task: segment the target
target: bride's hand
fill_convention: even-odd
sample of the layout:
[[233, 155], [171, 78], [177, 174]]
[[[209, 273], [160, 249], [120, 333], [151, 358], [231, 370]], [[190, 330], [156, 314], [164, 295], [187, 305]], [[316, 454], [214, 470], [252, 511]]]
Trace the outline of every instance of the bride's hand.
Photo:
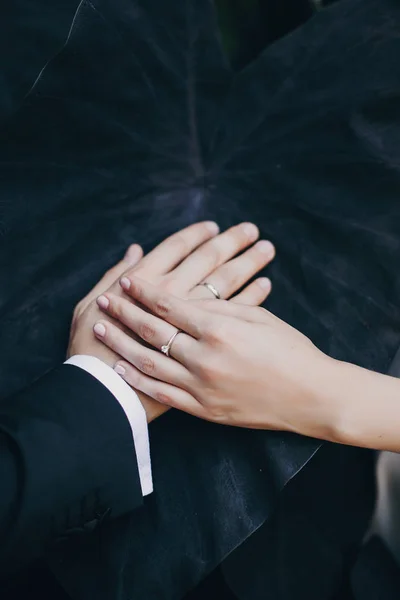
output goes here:
[[[68, 356], [75, 354], [90, 354], [99, 358], [113, 367], [119, 356], [94, 338], [92, 331], [94, 325], [101, 315], [95, 299], [100, 294], [107, 291], [122, 299], [123, 292], [117, 279], [125, 272], [129, 277], [133, 274], [155, 285], [161, 290], [170, 292], [182, 298], [198, 299], [212, 297], [212, 291], [201, 284], [205, 280], [213, 285], [219, 292], [222, 298], [229, 298], [263, 267], [271, 261], [274, 255], [274, 248], [270, 243], [265, 241], [254, 244], [259, 234], [256, 226], [245, 222], [218, 235], [217, 224], [207, 222], [193, 225], [168, 238], [141, 260], [141, 249], [133, 245], [124, 260], [106, 274], [102, 280], [76, 308], [72, 324]], [[234, 299], [238, 302], [251, 305], [261, 303], [270, 292], [270, 281], [262, 277], [249, 285]], [[150, 420], [168, 409], [140, 395]], [[245, 250], [243, 254], [235, 258], [237, 254]]]
[[[218, 300], [189, 303], [168, 295], [138, 279], [122, 278], [121, 283], [129, 296], [152, 312], [146, 312], [127, 299], [108, 293], [98, 301], [104, 306], [108, 303], [107, 312], [146, 342], [159, 350], [154, 350], [134, 340], [114, 325], [103, 320], [95, 327], [95, 333], [102, 341], [125, 359], [114, 367], [128, 383], [160, 402], [214, 422], [237, 426], [295, 431], [308, 435], [318, 435], [316, 428], [318, 420], [318, 394], [314, 394], [329, 359], [324, 355], [302, 334], [262, 308], [243, 306]], [[171, 345], [169, 358], [159, 351], [177, 330], [181, 331]]]

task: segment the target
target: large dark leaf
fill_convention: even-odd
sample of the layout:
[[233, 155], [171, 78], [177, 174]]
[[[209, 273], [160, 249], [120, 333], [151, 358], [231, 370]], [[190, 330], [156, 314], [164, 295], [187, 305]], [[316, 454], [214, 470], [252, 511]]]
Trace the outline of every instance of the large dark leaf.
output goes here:
[[[234, 77], [221, 48], [211, 0], [100, 0], [64, 3], [62, 20], [55, 11], [38, 10], [36, 21], [25, 20], [25, 2], [12, 22], [16, 40], [10, 40], [10, 61], [25, 74], [17, 78], [10, 67], [1, 99], [0, 175], [1, 181], [1, 280], [0, 300], [2, 373], [0, 394], [6, 397], [63, 359], [72, 306], [132, 240], [150, 247], [172, 230], [204, 217], [216, 218], [225, 227], [243, 218], [256, 220], [264, 235], [276, 243], [279, 255], [272, 272], [275, 287], [270, 308], [309, 335], [331, 355], [384, 371], [400, 340], [398, 256], [400, 248], [399, 197], [400, 131], [398, 67], [400, 10], [392, 0], [344, 0], [320, 13], [299, 30], [267, 49], [255, 62]], [[172, 413], [155, 424], [150, 434], [156, 491], [143, 510], [105, 530], [100, 557], [94, 539], [67, 547], [53, 565], [63, 580], [80, 598], [89, 598], [95, 585], [98, 597], [177, 598], [199, 580], [269, 517], [279, 491], [318, 449], [318, 442], [288, 435], [225, 429]], [[34, 54], [26, 56], [26, 72], [17, 53], [18, 35], [32, 39], [36, 30], [41, 31]]]

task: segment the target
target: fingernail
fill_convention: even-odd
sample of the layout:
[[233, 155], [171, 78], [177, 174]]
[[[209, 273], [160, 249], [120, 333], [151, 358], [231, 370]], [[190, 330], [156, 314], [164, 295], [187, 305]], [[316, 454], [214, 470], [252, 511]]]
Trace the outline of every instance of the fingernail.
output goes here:
[[256, 249], [260, 252], [267, 255], [273, 255], [275, 251], [275, 249], [273, 245], [270, 241], [263, 240], [258, 242], [255, 246]]
[[105, 333], [106, 333], [106, 329], [104, 325], [100, 323], [96, 323], [94, 327], [94, 332], [100, 337], [104, 337]]
[[130, 281], [127, 277], [123, 277], [122, 279], [121, 277], [120, 283], [121, 287], [125, 290], [129, 290], [130, 286], [131, 286], [131, 282]]
[[97, 303], [101, 309], [107, 309], [110, 303], [108, 298], [103, 295], [102, 295], [97, 298]]
[[141, 247], [136, 244], [134, 244], [129, 247], [124, 257], [124, 260], [130, 262], [135, 262], [139, 258], [140, 248]]
[[255, 239], [258, 237], [259, 233], [258, 229], [255, 224], [249, 223], [244, 223], [243, 226], [243, 230], [246, 235], [249, 239]]
[[220, 229], [217, 223], [213, 222], [208, 222], [206, 225], [207, 229], [212, 233], [214, 234], [218, 234], [220, 230]]
[[121, 365], [120, 364], [116, 364], [114, 368], [114, 370], [117, 374], [122, 375], [124, 375], [126, 373], [126, 369]]
[[271, 283], [270, 279], [266, 278], [261, 278], [257, 280], [258, 284], [261, 288], [266, 290], [270, 288], [271, 288]]

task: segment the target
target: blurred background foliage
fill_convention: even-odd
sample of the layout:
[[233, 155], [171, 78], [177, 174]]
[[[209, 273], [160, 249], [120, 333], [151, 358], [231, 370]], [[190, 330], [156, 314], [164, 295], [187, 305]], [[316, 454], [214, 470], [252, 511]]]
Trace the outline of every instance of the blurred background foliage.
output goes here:
[[313, 13], [335, 0], [215, 0], [217, 7], [224, 46], [234, 68], [239, 69], [255, 58], [268, 44], [291, 31], [311, 17]]

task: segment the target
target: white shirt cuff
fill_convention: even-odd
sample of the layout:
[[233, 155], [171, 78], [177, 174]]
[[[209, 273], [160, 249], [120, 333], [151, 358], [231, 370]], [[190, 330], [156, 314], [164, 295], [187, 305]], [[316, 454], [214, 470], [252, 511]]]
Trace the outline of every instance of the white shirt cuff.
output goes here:
[[67, 360], [65, 364], [73, 365], [82, 369], [88, 372], [100, 382], [112, 393], [119, 403], [124, 411], [131, 427], [135, 449], [142, 492], [143, 496], [150, 494], [153, 490], [150, 452], [148, 428], [147, 420], [145, 411], [137, 395], [127, 383], [110, 367], [99, 359], [88, 355], [75, 355]]

